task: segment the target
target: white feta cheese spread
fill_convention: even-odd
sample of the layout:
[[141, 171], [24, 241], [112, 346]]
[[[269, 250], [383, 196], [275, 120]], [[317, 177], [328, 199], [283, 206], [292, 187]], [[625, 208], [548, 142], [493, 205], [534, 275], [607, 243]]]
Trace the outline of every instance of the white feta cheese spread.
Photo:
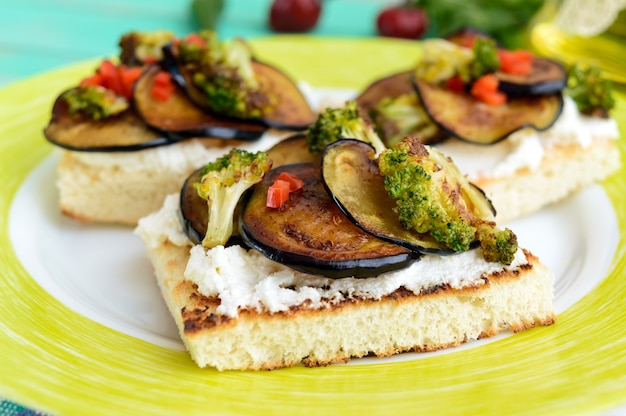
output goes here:
[[[126, 172], [157, 171], [168, 171], [180, 173], [184, 173], [201, 166], [227, 153], [233, 146], [226, 140], [216, 141], [216, 145], [211, 145], [211, 140], [188, 139], [171, 145], [163, 146], [128, 152], [72, 152], [75, 158], [91, 166], [106, 168], [115, 167]], [[237, 141], [236, 147], [253, 152], [261, 150], [266, 150], [292, 133], [269, 130], [258, 140], [247, 142]]]
[[312, 308], [327, 303], [336, 303], [356, 297], [371, 299], [379, 299], [401, 288], [417, 293], [438, 286], [448, 286], [454, 288], [472, 287], [484, 284], [483, 275], [503, 270], [513, 270], [528, 262], [520, 248], [510, 266], [484, 261], [480, 248], [450, 256], [425, 255], [409, 267], [370, 278], [360, 279], [352, 278], [332, 279], [299, 272], [268, 259], [255, 250], [247, 250], [239, 246], [219, 246], [206, 251], [201, 245], [192, 246], [176, 225], [178, 221], [178, 195], [169, 195], [161, 210], [141, 220], [135, 232], [141, 236], [147, 246], [154, 247], [163, 242], [165, 238], [178, 245], [190, 245], [191, 251], [184, 277], [197, 285], [199, 292], [206, 296], [218, 296], [221, 302], [217, 312], [227, 316], [236, 317], [240, 309], [266, 310], [273, 313], [287, 310], [292, 306], [308, 302]]
[[539, 132], [531, 128], [522, 129], [512, 134], [507, 138], [495, 144], [487, 146], [481, 146], [454, 139], [449, 139], [437, 145], [438, 149], [452, 158], [462, 172], [466, 173], [469, 179], [473, 180], [483, 177], [504, 177], [512, 175], [520, 169], [526, 168], [531, 170], [538, 167], [545, 152], [553, 146], [575, 144], [585, 148], [592, 144], [593, 140], [600, 138], [617, 139], [619, 135], [617, 123], [613, 118], [605, 119], [581, 115], [578, 111], [575, 103], [570, 97], [564, 96], [564, 107], [560, 116], [553, 126], [548, 130]]

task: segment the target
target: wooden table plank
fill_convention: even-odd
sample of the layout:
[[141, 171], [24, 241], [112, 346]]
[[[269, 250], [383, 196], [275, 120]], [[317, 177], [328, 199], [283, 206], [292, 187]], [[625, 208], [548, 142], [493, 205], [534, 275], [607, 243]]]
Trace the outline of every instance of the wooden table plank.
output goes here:
[[[78, 61], [117, 54], [117, 42], [122, 34], [132, 30], [151, 31], [162, 29], [169, 30], [178, 35], [183, 35], [198, 29], [191, 12], [191, 0], [22, 0], [0, 2], [0, 86], [49, 70]], [[361, 37], [375, 35], [375, 15], [382, 5], [391, 0], [333, 0], [324, 2], [324, 9], [318, 25], [310, 34], [316, 36]], [[217, 29], [219, 36], [224, 39], [240, 36], [248, 38], [275, 35], [267, 26], [267, 15], [271, 0], [227, 0]]]

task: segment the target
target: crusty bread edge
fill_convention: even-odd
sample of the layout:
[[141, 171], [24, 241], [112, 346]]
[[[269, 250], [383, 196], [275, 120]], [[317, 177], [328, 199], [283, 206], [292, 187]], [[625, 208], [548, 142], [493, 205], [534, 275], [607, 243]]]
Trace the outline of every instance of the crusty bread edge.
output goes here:
[[[74, 152], [64, 151], [57, 168], [61, 210], [64, 215], [85, 222], [99, 222], [135, 225], [140, 218], [158, 210], [165, 195], [179, 190], [182, 183], [195, 166], [189, 166], [179, 171], [166, 168], [125, 172], [117, 166], [92, 166], [82, 161]], [[491, 200], [497, 212], [497, 223], [510, 221], [535, 212], [545, 206], [559, 201], [571, 194], [593, 183], [605, 179], [620, 168], [620, 153], [614, 140], [596, 136], [587, 147], [578, 143], [554, 144], [547, 148], [537, 169], [523, 168], [508, 176], [472, 178], [472, 182], [483, 190]], [[224, 150], [233, 144], [227, 141], [211, 142], [204, 141], [205, 145]]]
[[494, 206], [497, 212], [496, 220], [499, 224], [520, 218], [533, 213], [548, 205], [561, 201], [570, 195], [594, 183], [605, 179], [617, 171], [621, 165], [620, 153], [615, 140], [610, 140], [603, 138], [595, 138], [589, 145], [584, 147], [579, 144], [571, 144], [567, 145], [559, 144], [552, 145], [546, 152], [539, 166], [535, 169], [524, 168], [520, 169], [510, 176], [476, 178], [471, 181], [483, 190]]
[[216, 298], [208, 298], [198, 293], [193, 283], [183, 278], [190, 247], [180, 247], [167, 242], [148, 250], [162, 294], [179, 330], [180, 335], [193, 360], [201, 367], [214, 367], [219, 370], [269, 370], [297, 365], [318, 366], [346, 362], [352, 358], [374, 355], [382, 357], [409, 351], [431, 351], [456, 346], [467, 341], [493, 336], [505, 330], [517, 332], [537, 326], [553, 324], [557, 318], [552, 306], [553, 296], [553, 275], [531, 253], [525, 252], [529, 264], [514, 270], [483, 276], [484, 285], [462, 289], [436, 288], [428, 293], [417, 295], [405, 290], [399, 290], [379, 300], [356, 300], [314, 309], [303, 306], [284, 312], [271, 314], [267, 312], [252, 310], [241, 311], [236, 319], [214, 313], [220, 301]]

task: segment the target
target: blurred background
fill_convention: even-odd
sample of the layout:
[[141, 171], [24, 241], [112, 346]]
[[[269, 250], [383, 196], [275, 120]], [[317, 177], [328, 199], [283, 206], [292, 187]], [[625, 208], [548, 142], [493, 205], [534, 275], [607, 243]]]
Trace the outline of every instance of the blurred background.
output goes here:
[[[215, 28], [222, 39], [237, 36], [251, 38], [278, 34], [269, 25], [270, 8], [276, 0], [30, 0], [10, 1], [0, 1], [0, 86], [41, 72], [86, 59], [117, 54], [117, 42], [121, 34], [134, 30], [142, 31], [169, 30], [178, 35], [184, 35], [210, 23], [212, 14], [219, 15]], [[453, 0], [424, 0], [419, 3], [429, 16], [428, 32], [432, 34], [437, 30], [435, 17], [444, 22], [444, 29], [472, 22], [481, 23], [483, 28], [506, 26], [511, 33], [526, 23], [542, 4], [542, 0], [465, 1]], [[400, 0], [319, 0], [321, 12], [315, 26], [306, 33], [316, 36], [345, 37], [378, 36], [377, 17], [383, 9], [402, 4]]]
[[[22, 0], [18, 1], [2, 0], [0, 4], [0, 86], [50, 69], [86, 59], [118, 54], [117, 42], [122, 34], [133, 30], [142, 31], [168, 30], [177, 35], [184, 35], [199, 29], [202, 16], [195, 16], [192, 0]], [[333, 36], [375, 36], [374, 18], [377, 12], [387, 2], [382, 0], [323, 0], [323, 11], [316, 26], [310, 33]], [[229, 38], [234, 36], [257, 37], [274, 34], [267, 24], [269, 10], [272, 0], [224, 0], [216, 27], [221, 38]], [[214, 3], [222, 4], [221, 0], [209, 0], [201, 13], [210, 14]]]
[[[0, 4], [0, 86], [43, 72], [83, 60], [118, 54], [117, 43], [121, 35], [132, 30], [143, 31], [168, 30], [179, 36], [210, 26], [216, 29], [220, 37], [225, 39], [237, 36], [251, 38], [281, 34], [270, 22], [270, 9], [278, 2], [284, 15], [278, 17], [277, 26], [293, 23], [302, 27], [311, 16], [310, 3], [319, 4], [320, 12], [312, 27], [304, 33], [314, 36], [331, 37], [370, 37], [384, 34], [418, 37], [444, 35], [463, 26], [475, 26], [495, 37], [508, 47], [532, 47], [539, 52], [567, 60], [576, 59], [583, 55], [599, 64], [614, 77], [624, 77], [626, 62], [625, 43], [626, 15], [618, 17], [619, 11], [626, 7], [626, 0], [300, 0], [24, 0], [16, 1], [2, 0]], [[421, 18], [404, 10], [388, 13], [384, 22], [378, 21], [385, 10], [396, 7], [406, 8], [414, 5], [421, 12]], [[299, 7], [294, 18], [285, 17], [285, 7]], [[550, 23], [537, 26], [538, 30], [531, 33], [536, 23]]]

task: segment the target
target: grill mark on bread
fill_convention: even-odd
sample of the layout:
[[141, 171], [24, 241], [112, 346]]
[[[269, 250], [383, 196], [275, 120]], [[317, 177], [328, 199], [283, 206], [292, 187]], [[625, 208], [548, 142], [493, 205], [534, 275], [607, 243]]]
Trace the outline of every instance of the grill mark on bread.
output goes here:
[[[338, 301], [333, 301], [329, 299], [322, 299], [321, 305], [313, 307], [309, 300], [297, 305], [291, 306], [288, 310], [272, 313], [265, 310], [246, 309], [240, 308], [239, 315], [248, 317], [255, 316], [259, 318], [286, 317], [292, 317], [297, 315], [321, 313], [331, 310], [336, 311], [354, 305], [361, 305], [371, 303], [390, 301], [400, 302], [414, 300], [419, 297], [438, 296], [443, 296], [451, 294], [460, 295], [488, 289], [492, 280], [518, 279], [522, 273], [532, 270], [532, 264], [524, 264], [513, 270], [504, 270], [495, 272], [487, 276], [481, 276], [485, 284], [464, 287], [460, 289], [453, 288], [448, 284], [437, 285], [424, 289], [417, 293], [404, 287], [399, 288], [393, 292], [383, 296], [379, 299], [372, 299], [357, 293]], [[201, 294], [197, 291], [197, 285], [186, 282], [194, 287], [189, 299], [188, 304], [196, 306], [191, 308], [183, 307], [180, 312], [184, 325], [184, 332], [189, 335], [226, 325], [234, 325], [238, 318], [233, 318], [215, 313], [220, 303], [219, 297], [208, 297]], [[536, 258], [524, 249], [527, 258]], [[515, 333], [535, 325], [530, 325], [516, 331]], [[491, 336], [496, 334], [484, 334], [484, 337]]]

